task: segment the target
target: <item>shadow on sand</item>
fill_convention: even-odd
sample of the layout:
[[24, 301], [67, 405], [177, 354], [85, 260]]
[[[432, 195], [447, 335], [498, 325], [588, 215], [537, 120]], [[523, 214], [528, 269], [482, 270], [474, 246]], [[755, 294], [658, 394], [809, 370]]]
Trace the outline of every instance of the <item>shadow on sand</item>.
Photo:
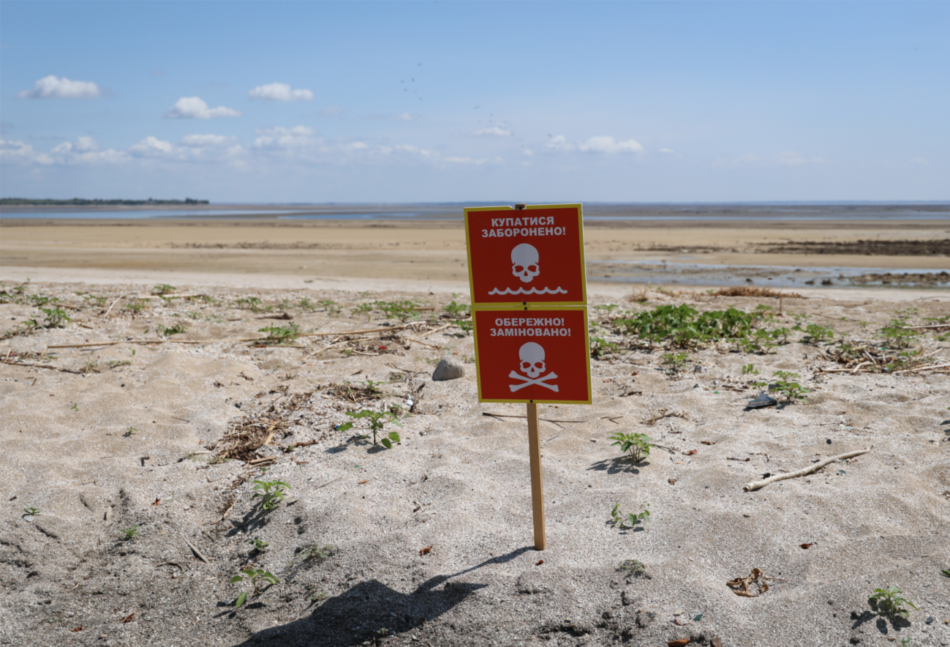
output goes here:
[[338, 596], [330, 598], [308, 615], [288, 624], [260, 631], [238, 646], [245, 647], [267, 645], [294, 647], [352, 647], [380, 635], [380, 629], [388, 636], [394, 636], [436, 619], [462, 602], [478, 589], [484, 588], [488, 584], [454, 583], [451, 579], [491, 564], [505, 563], [534, 548], [524, 547], [507, 554], [487, 560], [477, 565], [454, 574], [436, 576], [423, 583], [412, 593], [402, 594], [375, 580], [362, 581]]

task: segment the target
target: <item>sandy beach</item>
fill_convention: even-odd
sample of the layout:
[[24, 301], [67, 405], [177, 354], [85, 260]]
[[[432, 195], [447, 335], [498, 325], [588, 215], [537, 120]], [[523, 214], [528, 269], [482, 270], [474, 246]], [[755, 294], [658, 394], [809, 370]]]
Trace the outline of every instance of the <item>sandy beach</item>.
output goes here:
[[[0, 427], [5, 503], [0, 524], [0, 645], [715, 645], [719, 646], [950, 645], [950, 512], [950, 293], [938, 285], [900, 289], [838, 284], [784, 290], [784, 298], [719, 296], [709, 285], [672, 285], [657, 269], [653, 284], [591, 281], [594, 404], [540, 407], [548, 549], [534, 551], [524, 405], [478, 403], [472, 337], [466, 328], [468, 294], [463, 230], [457, 223], [61, 222], [52, 225], [4, 220], [0, 228]], [[926, 246], [947, 238], [946, 223], [920, 222], [894, 227], [881, 222], [796, 226], [597, 224], [587, 227], [588, 262], [664, 260], [734, 266], [861, 267], [944, 270], [948, 257]], [[679, 348], [670, 341], [646, 342], [623, 321], [684, 303], [700, 313], [737, 308], [773, 335], [763, 348], [724, 338]], [[796, 372], [808, 398], [761, 409], [744, 409], [780, 371]], [[345, 414], [365, 410], [394, 412], [400, 442], [389, 449], [374, 443], [367, 423]], [[902, 254], [823, 253], [803, 243], [850, 244], [868, 240], [909, 241]], [[751, 492], [744, 485], [860, 449], [869, 452]], [[637, 463], [610, 444], [615, 432], [648, 434], [655, 447]], [[874, 589], [893, 585], [914, 605], [905, 619], [868, 600]], [[615, 503], [625, 512], [651, 511], [649, 521], [627, 529], [610, 522]], [[460, 380], [432, 381], [433, 369], [446, 356], [466, 369]], [[284, 498], [265, 510], [256, 482], [283, 483]], [[270, 572], [277, 582], [234, 581], [244, 568]], [[736, 593], [757, 568], [768, 579], [750, 583], [750, 598]], [[761, 252], [768, 245], [795, 243], [794, 252]], [[757, 274], [751, 287], [769, 287]]]

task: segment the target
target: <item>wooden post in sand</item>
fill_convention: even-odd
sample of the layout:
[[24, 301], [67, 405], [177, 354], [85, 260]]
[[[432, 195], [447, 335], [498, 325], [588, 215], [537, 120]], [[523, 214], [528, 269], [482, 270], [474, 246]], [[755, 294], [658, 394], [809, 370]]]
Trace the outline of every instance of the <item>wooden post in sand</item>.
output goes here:
[[540, 551], [545, 549], [546, 545], [544, 504], [539, 429], [539, 423], [538, 404], [532, 401], [526, 404], [527, 410], [529, 449], [534, 531], [535, 549]]

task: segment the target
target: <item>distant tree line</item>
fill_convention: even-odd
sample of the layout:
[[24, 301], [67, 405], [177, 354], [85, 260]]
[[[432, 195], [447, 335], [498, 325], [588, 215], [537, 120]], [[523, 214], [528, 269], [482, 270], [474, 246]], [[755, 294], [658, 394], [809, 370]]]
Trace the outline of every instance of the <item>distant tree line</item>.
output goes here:
[[114, 205], [127, 206], [150, 205], [208, 205], [210, 200], [199, 200], [188, 198], [184, 200], [157, 200], [150, 198], [146, 200], [131, 200], [113, 199], [109, 200], [97, 199], [87, 199], [75, 198], [68, 200], [11, 198], [0, 198], [0, 206], [110, 206]]

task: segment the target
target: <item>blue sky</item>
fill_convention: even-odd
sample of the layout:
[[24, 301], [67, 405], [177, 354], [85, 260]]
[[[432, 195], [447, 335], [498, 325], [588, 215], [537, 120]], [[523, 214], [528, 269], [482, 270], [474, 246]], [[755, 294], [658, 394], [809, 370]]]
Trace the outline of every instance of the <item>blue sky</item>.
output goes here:
[[0, 194], [7, 197], [206, 198], [216, 202], [611, 201], [947, 200], [950, 196], [950, 3], [672, 2], [547, 3], [461, 2], [4, 2], [0, 6]]

